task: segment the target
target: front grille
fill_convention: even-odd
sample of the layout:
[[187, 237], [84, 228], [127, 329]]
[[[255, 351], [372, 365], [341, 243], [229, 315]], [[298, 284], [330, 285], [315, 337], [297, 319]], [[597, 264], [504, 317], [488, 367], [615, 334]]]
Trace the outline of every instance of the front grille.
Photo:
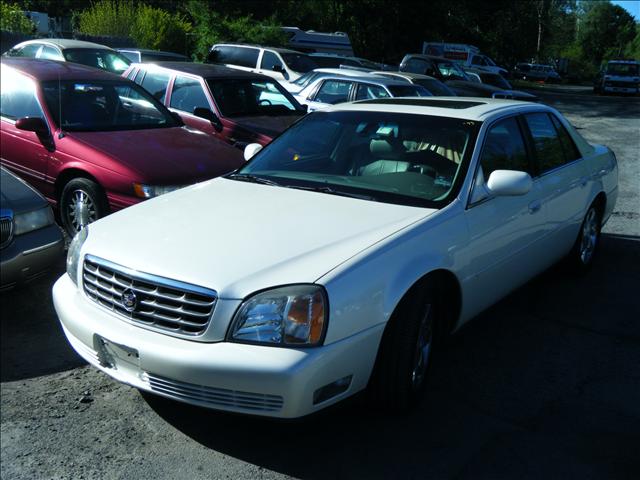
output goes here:
[[135, 271], [87, 254], [84, 261], [83, 276], [84, 290], [87, 296], [102, 306], [138, 324], [182, 336], [197, 336], [204, 333], [209, 323], [211, 315], [218, 296], [215, 291], [177, 281]]
[[13, 219], [11, 214], [9, 211], [3, 210], [0, 219], [0, 248], [6, 246], [11, 242], [13, 235]]
[[252, 411], [280, 411], [284, 405], [282, 396], [246, 392], [217, 388], [181, 382], [163, 377], [157, 376], [150, 373], [146, 373], [151, 389], [156, 392], [164, 394], [175, 399], [197, 404], [213, 408], [234, 408]]

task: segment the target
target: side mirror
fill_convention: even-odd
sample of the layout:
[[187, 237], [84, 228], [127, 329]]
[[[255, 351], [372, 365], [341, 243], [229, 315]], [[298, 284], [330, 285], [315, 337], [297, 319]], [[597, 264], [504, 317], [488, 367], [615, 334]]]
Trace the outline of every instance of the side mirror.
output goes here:
[[202, 107], [195, 107], [193, 113], [196, 116], [210, 121], [213, 125], [218, 131], [222, 130], [223, 126], [218, 116], [212, 111], [208, 108]]
[[252, 143], [248, 145], [247, 145], [244, 150], [244, 156], [245, 162], [249, 160], [263, 148], [263, 146], [257, 143]]
[[183, 126], [184, 124], [184, 123], [180, 115], [177, 113], [173, 111], [169, 111], [171, 116], [176, 122], [179, 126]]
[[49, 130], [45, 121], [40, 117], [24, 117], [16, 120], [15, 125], [16, 128], [21, 130], [33, 132], [40, 136], [49, 136]]
[[282, 73], [284, 73], [285, 70], [284, 69], [281, 65], [273, 65], [272, 67], [272, 71]]
[[517, 196], [524, 195], [531, 190], [533, 183], [531, 176], [526, 172], [510, 170], [494, 170], [491, 174], [486, 184], [487, 189], [495, 196]]

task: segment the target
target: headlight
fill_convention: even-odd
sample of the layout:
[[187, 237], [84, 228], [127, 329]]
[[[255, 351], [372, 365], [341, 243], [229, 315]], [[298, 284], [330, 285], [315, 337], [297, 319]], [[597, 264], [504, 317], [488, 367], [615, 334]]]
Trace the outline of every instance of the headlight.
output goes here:
[[78, 283], [78, 273], [81, 249], [88, 236], [88, 227], [86, 226], [75, 235], [70, 244], [67, 255], [66, 266], [66, 270], [73, 282], [77, 285]]
[[260, 343], [285, 346], [314, 346], [320, 344], [323, 339], [327, 322], [328, 306], [324, 289], [316, 285], [294, 285], [270, 290], [259, 293], [251, 297], [243, 303], [237, 312], [232, 323], [230, 340], [252, 343]]
[[19, 235], [45, 227], [54, 223], [54, 216], [51, 207], [47, 206], [45, 208], [25, 213], [14, 215], [14, 234]]
[[184, 185], [160, 186], [148, 185], [137, 183], [133, 184], [135, 195], [141, 198], [151, 198], [159, 196], [164, 194], [169, 193], [184, 187]]

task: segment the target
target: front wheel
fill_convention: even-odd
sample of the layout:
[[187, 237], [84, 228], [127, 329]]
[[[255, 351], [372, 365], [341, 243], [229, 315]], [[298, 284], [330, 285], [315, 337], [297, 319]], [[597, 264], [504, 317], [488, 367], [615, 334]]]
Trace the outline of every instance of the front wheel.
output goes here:
[[94, 221], [104, 216], [108, 213], [108, 205], [106, 197], [101, 187], [94, 181], [84, 178], [75, 178], [67, 183], [64, 187], [60, 199], [60, 214], [63, 226], [69, 236], [72, 237], [82, 228]]
[[592, 266], [599, 242], [601, 227], [601, 212], [596, 204], [592, 204], [589, 208], [584, 218], [577, 238], [573, 248], [568, 257], [569, 264], [577, 273], [584, 273]]
[[383, 337], [368, 388], [369, 399], [372, 406], [395, 412], [405, 411], [419, 399], [424, 388], [432, 360], [438, 324], [439, 306], [438, 298], [432, 285], [426, 284], [410, 293], [401, 303], [392, 316]]

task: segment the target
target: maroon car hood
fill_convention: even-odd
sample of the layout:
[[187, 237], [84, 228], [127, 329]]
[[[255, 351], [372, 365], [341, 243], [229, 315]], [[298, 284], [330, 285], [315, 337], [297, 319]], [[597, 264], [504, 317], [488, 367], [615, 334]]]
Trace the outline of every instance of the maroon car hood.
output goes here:
[[250, 131], [265, 135], [273, 138], [279, 134], [304, 115], [303, 113], [299, 115], [265, 116], [230, 117], [230, 119], [240, 126]]
[[145, 180], [159, 184], [188, 184], [218, 176], [237, 168], [244, 163], [242, 152], [206, 134], [184, 127], [163, 128], [104, 132], [69, 132], [67, 136], [107, 155], [139, 173]]

